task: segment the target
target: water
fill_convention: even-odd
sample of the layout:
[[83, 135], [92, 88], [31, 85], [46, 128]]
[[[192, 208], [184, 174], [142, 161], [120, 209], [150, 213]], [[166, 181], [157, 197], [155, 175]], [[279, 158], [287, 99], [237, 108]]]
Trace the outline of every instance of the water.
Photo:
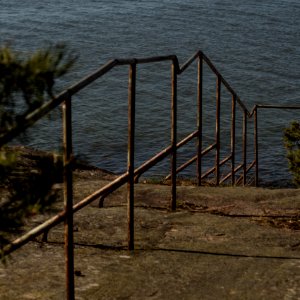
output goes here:
[[[73, 83], [113, 58], [120, 57], [141, 57], [176, 54], [182, 63], [199, 49], [204, 51], [250, 109], [255, 103], [266, 104], [299, 104], [300, 52], [300, 3], [291, 0], [241, 1], [227, 0], [220, 1], [214, 0], [159, 0], [87, 1], [71, 0], [34, 1], [0, 0], [0, 44], [10, 43], [19, 51], [29, 51], [42, 47], [45, 43], [63, 41], [80, 56], [75, 68], [63, 81], [58, 83], [58, 90]], [[127, 136], [126, 132], [127, 78], [128, 69], [119, 67], [74, 98], [74, 150], [93, 164], [117, 172], [123, 172], [126, 167]], [[170, 96], [170, 64], [138, 67], [137, 106], [137, 164], [169, 144]], [[284, 112], [272, 110], [260, 112], [260, 175], [266, 180], [277, 180], [289, 178], [282, 141], [282, 130], [291, 120], [299, 119], [299, 112], [295, 111]], [[196, 76], [195, 67], [179, 78], [179, 137], [195, 129], [196, 85], [195, 80]], [[60, 139], [60, 126], [58, 120], [51, 121], [45, 120], [38, 129], [32, 131], [31, 145], [42, 148], [57, 145]], [[204, 143], [209, 144], [213, 137], [214, 94], [212, 78], [207, 77], [207, 86], [205, 128], [207, 137]], [[223, 145], [228, 144], [230, 124], [227, 116], [222, 122]], [[223, 112], [228, 110], [229, 96], [225, 94], [222, 106]], [[195, 149], [194, 143], [185, 152], [181, 151], [180, 160]], [[185, 172], [194, 176], [194, 167]], [[163, 172], [157, 168], [154, 172]]]

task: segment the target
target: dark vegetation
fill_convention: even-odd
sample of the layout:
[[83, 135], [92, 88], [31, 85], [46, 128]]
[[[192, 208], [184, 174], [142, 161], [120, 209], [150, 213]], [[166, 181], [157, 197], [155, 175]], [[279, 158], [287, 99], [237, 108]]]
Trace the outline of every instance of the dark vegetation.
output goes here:
[[287, 156], [289, 167], [289, 169], [292, 173], [295, 184], [298, 186], [300, 185], [300, 123], [296, 121], [293, 121], [284, 131], [284, 141], [285, 147], [287, 150]]
[[[58, 44], [37, 51], [30, 55], [21, 55], [7, 46], [0, 48], [0, 135], [4, 134], [12, 128], [21, 124], [25, 117], [38, 108], [47, 100], [53, 97], [55, 81], [68, 72], [76, 60], [75, 56], [70, 53], [64, 45]], [[0, 250], [8, 242], [7, 235], [10, 231], [15, 231], [23, 224], [25, 217], [43, 211], [55, 200], [55, 194], [52, 189], [53, 184], [61, 179], [62, 161], [56, 155], [33, 154], [20, 148], [3, 146], [0, 149]]]

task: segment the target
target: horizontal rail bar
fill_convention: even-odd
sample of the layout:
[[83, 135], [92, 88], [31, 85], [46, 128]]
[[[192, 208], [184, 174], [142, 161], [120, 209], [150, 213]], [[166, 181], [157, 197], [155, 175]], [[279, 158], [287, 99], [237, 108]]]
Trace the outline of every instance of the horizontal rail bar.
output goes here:
[[198, 130], [197, 130], [193, 132], [179, 142], [178, 142], [176, 146], [177, 148], [178, 149], [190, 141], [195, 137], [197, 137], [198, 133]]
[[136, 176], [140, 176], [156, 164], [162, 160], [172, 152], [172, 148], [173, 147], [169, 146], [163, 150], [149, 160], [147, 161], [135, 170], [134, 175]]
[[175, 63], [178, 62], [177, 56], [175, 55], [169, 55], [167, 56], [159, 56], [144, 58], [131, 58], [125, 59], [119, 58], [121, 59], [115, 59], [117, 65], [123, 65], [140, 64], [144, 64], [156, 62], [171, 61], [175, 61]]
[[204, 156], [205, 155], [215, 148], [216, 148], [216, 143], [212, 144], [206, 148], [201, 152], [201, 156]]
[[[195, 155], [195, 156], [185, 163], [176, 169], [176, 174], [180, 172], [187, 167], [197, 160], [198, 156], [199, 155]], [[216, 147], [216, 144], [212, 144], [201, 152], [201, 156], [203, 156], [208, 153], [208, 152]], [[167, 180], [171, 178], [171, 174], [170, 174], [165, 177], [165, 180]], [[195, 133], [195, 132], [190, 135], [190, 136]], [[178, 148], [178, 143], [177, 146]], [[196, 132], [198, 132], [197, 130]]]
[[[232, 172], [228, 173], [221, 181], [222, 184], [224, 182], [232, 176]], [[243, 168], [243, 164], [241, 164], [234, 169], [234, 173], [238, 172], [239, 170]]]
[[[195, 137], [198, 135], [198, 130], [196, 130], [178, 143], [177, 142], [176, 149], [178, 149], [190, 141]], [[167, 180], [171, 178], [171, 177], [170, 173], [165, 179]], [[182, 169], [178, 171], [178, 169], [176, 169], [176, 174], [182, 170]], [[191, 159], [193, 160], [190, 164], [195, 161], [195, 157]]]
[[210, 60], [202, 51], [202, 55], [204, 60], [213, 72], [220, 78], [222, 83], [232, 95], [233, 96], [237, 97], [236, 98], [237, 103], [241, 106], [241, 108], [249, 114], [249, 111], [233, 89], [230, 85], [221, 74]]
[[172, 60], [175, 64], [178, 71], [179, 67], [178, 59], [176, 55], [170, 55], [168, 56], [162, 56], [146, 58], [134, 59], [116, 59], [108, 61], [104, 66], [97, 70], [93, 73], [87, 76], [65, 90], [55, 97], [45, 103], [35, 110], [27, 115], [22, 121], [22, 123], [18, 124], [10, 129], [4, 134], [0, 135], [0, 147], [10, 141], [28, 128], [55, 108], [65, 100], [69, 97], [75, 94], [108, 72], [113, 68], [118, 65], [129, 65], [133, 63], [141, 64], [146, 63], [165, 61]]
[[[66, 99], [75, 94], [102, 76], [118, 65], [131, 64], [141, 64], [165, 61], [172, 60], [175, 64], [178, 74], [184, 72], [198, 57], [202, 56], [204, 60], [213, 72], [220, 77], [222, 83], [232, 95], [236, 96], [236, 100], [245, 112], [247, 112], [248, 117], [252, 116], [244, 104], [236, 94], [232, 88], [212, 63], [208, 57], [201, 51], [197, 51], [189, 60], [180, 67], [179, 66], [177, 55], [160, 56], [147, 58], [127, 59], [116, 59], [109, 61], [102, 67], [70, 87], [54, 98], [46, 102], [39, 108], [29, 114], [22, 120], [22, 124], [18, 124], [0, 137], [0, 147], [11, 140], [62, 103]], [[128, 175], [125, 173], [106, 187], [99, 190], [75, 205], [74, 204], [73, 210], [75, 212], [100, 196], [123, 185], [128, 180]], [[167, 147], [151, 159], [135, 170], [134, 174], [139, 175], [151, 168], [151, 167], [171, 153], [171, 147]], [[45, 228], [49, 228], [62, 221], [65, 216], [62, 212], [29, 232], [29, 240], [40, 234], [40, 230], [45, 231]], [[292, 109], [300, 109], [300, 106], [268, 105], [257, 105], [253, 108]], [[196, 136], [197, 132], [196, 131], [176, 145], [178, 148]], [[214, 144], [206, 148], [201, 154], [204, 155], [217, 146]], [[21, 244], [25, 242], [20, 238], [15, 241]], [[236, 173], [244, 165], [240, 165], [235, 170]], [[11, 244], [9, 249], [14, 249], [15, 245]], [[193, 160], [196, 158], [193, 158], [189, 161]], [[251, 168], [253, 167], [253, 161]]]
[[[203, 179], [211, 174], [215, 171], [216, 167], [217, 166], [214, 166], [201, 176], [202, 180]], [[222, 160], [219, 164], [219, 166], [222, 166], [223, 165], [232, 158], [232, 157], [231, 153], [230, 155]]]
[[[49, 230], [64, 220], [66, 215], [64, 210], [53, 217], [49, 219], [43, 223], [37, 226], [22, 236], [18, 238], [11, 243], [7, 245], [3, 248], [3, 254], [6, 255], [14, 251], [33, 239], [38, 236], [42, 233]], [[112, 192], [127, 182], [129, 176], [127, 172], [123, 174], [116, 179], [110, 183], [98, 190], [93, 193], [74, 205], [73, 206], [73, 213], [76, 212], [100, 197], [102, 195]]]
[[47, 114], [56, 107], [60, 104], [68, 97], [72, 96], [108, 72], [116, 66], [120, 65], [141, 64], [165, 61], [169, 60], [173, 61], [178, 74], [182, 73], [194, 60], [203, 55], [203, 57], [210, 67], [216, 74], [220, 75], [223, 83], [230, 91], [235, 94], [233, 90], [230, 86], [220, 74], [208, 58], [199, 50], [185, 63], [180, 68], [177, 56], [175, 55], [161, 56], [145, 58], [118, 59], [110, 60], [102, 67], [70, 87], [64, 91], [54, 98], [42, 105], [42, 106], [26, 116], [22, 123], [23, 124], [18, 124], [12, 128], [6, 133], [0, 137], [0, 146], [1, 146], [8, 142], [32, 125], [38, 120]]
[[261, 105], [259, 104], [255, 106], [258, 108], [262, 108], [277, 109], [300, 109], [300, 106], [286, 105]]
[[200, 179], [204, 179], [205, 178], [214, 172], [216, 168], [214, 167], [213, 167], [210, 169], [200, 177], [202, 178]]
[[198, 51], [193, 55], [181, 66], [180, 66], [178, 74], [180, 74], [184, 72], [194, 61], [200, 57], [202, 53], [201, 51]]
[[[195, 156], [189, 160], [176, 169], [176, 174], [180, 172], [190, 165], [194, 162], [196, 161], [198, 156]], [[171, 178], [171, 174], [170, 174], [166, 176], [165, 179], [166, 180], [170, 179]]]
[[[11, 243], [5, 246], [3, 250], [3, 254], [6, 255], [16, 250], [31, 240], [38, 236], [44, 232], [49, 230], [64, 220], [66, 214], [63, 210], [55, 216], [49, 219], [28, 232], [24, 235], [18, 238]], [[128, 181], [129, 176], [127, 172], [126, 172], [107, 185], [96, 191], [73, 206], [73, 213], [75, 213], [103, 195], [106, 196], [114, 191], [120, 187]], [[172, 147], [168, 146], [152, 158], [143, 164], [134, 171], [134, 176], [139, 176], [148, 170], [156, 164], [162, 160], [172, 152]], [[206, 148], [202, 153], [205, 154], [215, 147], [215, 143]], [[195, 132], [188, 136], [182, 141], [179, 144], [191, 138], [195, 133]]]
[[[253, 168], [256, 162], [257, 161], [253, 160], [250, 165], [246, 168], [246, 174]], [[238, 179], [236, 183], [238, 184], [243, 180], [244, 176], [244, 175], [245, 174], [241, 175]]]
[[117, 59], [111, 60], [109, 61], [99, 69], [85, 77], [75, 84], [71, 86], [52, 99], [46, 102], [40, 107], [29, 114], [22, 120], [22, 124], [18, 124], [0, 136], [0, 147], [10, 141], [24, 131], [59, 105], [69, 97], [75, 94], [108, 72], [116, 66], [120, 65], [141, 64], [166, 61], [170, 60], [174, 62], [178, 74], [180, 74], [186, 70], [198, 57], [202, 57], [203, 59], [214, 73], [220, 77], [222, 83], [232, 95], [236, 96], [237, 102], [243, 110], [247, 112], [248, 117], [252, 117], [255, 107], [264, 108], [287, 109], [299, 109], [299, 106], [290, 106], [268, 105], [255, 105], [251, 113], [249, 111], [241, 100], [229, 84], [224, 78], [206, 55], [200, 50], [195, 53], [180, 67], [177, 56], [176, 55], [160, 56], [145, 58]]
[[93, 82], [102, 76], [107, 73], [116, 66], [118, 65], [118, 60], [116, 59], [108, 61], [103, 67], [102, 65], [102, 67], [91, 74], [85, 77], [81, 80], [73, 85], [67, 89], [71, 96], [75, 94]]
[[225, 158], [220, 162], [220, 166], [224, 165], [225, 163], [229, 161], [232, 157], [231, 153], [229, 156]]
[[[16, 250], [31, 240], [38, 236], [42, 233], [49, 230], [64, 220], [66, 214], [63, 210], [55, 216], [44, 222], [28, 232], [24, 235], [18, 238], [11, 243], [4, 247], [3, 254], [6, 255]], [[114, 191], [120, 187], [128, 181], [129, 176], [127, 172], [126, 172], [107, 185], [96, 191], [73, 206], [73, 214], [84, 207], [100, 197], [104, 195], [106, 196]], [[160, 152], [155, 156], [151, 159], [142, 165], [134, 171], [134, 176], [139, 175], [145, 172], [168, 155], [173, 151], [171, 145]]]
[[[226, 181], [228, 179], [232, 176], [232, 173], [231, 172], [227, 174], [222, 180], [222, 182]], [[235, 173], [240, 170], [243, 166], [243, 164], [241, 164], [234, 169], [234, 173]]]
[[239, 171], [239, 170], [243, 168], [243, 164], [240, 164], [240, 165], [236, 167], [234, 171], [235, 171], [235, 173]]
[[267, 109], [292, 109], [292, 110], [296, 109], [300, 109], [300, 106], [296, 105], [271, 105], [255, 104], [250, 113], [247, 116], [251, 118], [254, 114], [256, 109], [257, 110], [258, 108]]
[[247, 167], [246, 172], [248, 173], [254, 166], [256, 162], [254, 159], [251, 164]]
[[[256, 162], [254, 159], [251, 164], [247, 167], [246, 172], [247, 173], [253, 168], [256, 163]], [[221, 184], [222, 183], [229, 179], [232, 175], [231, 171], [230, 173], [229, 173], [221, 180]], [[239, 166], [235, 168], [234, 172], [236, 172], [242, 168], [243, 168], [243, 164], [239, 165]], [[243, 177], [243, 175], [241, 175], [242, 176], [238, 179], [238, 183]]]
[[[136, 182], [140, 176], [157, 163], [163, 159], [172, 152], [172, 149], [171, 145], [160, 152], [155, 156], [150, 159], [142, 165], [137, 169], [135, 174], [136, 178]], [[189, 135], [178, 143], [177, 143], [176, 147], [177, 149], [184, 145], [197, 136], [198, 132], [199, 131], [195, 131]]]
[[110, 61], [98, 70], [84, 78], [52, 99], [46, 102], [38, 108], [29, 114], [22, 120], [22, 124], [18, 124], [5, 133], [0, 136], [0, 147], [10, 141], [31, 126], [40, 119], [46, 115], [64, 101], [100, 77], [109, 71], [115, 66], [117, 65], [117, 61], [115, 60]]
[[228, 173], [225, 177], [220, 180], [220, 184], [222, 184], [231, 177], [232, 177], [232, 173], [230, 173], [232, 172]]

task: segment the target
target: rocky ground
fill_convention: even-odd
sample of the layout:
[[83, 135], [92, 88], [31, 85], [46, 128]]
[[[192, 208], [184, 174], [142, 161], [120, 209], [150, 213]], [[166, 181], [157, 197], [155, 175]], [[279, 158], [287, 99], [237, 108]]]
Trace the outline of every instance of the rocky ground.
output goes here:
[[[126, 188], [121, 188], [105, 199], [104, 208], [98, 208], [97, 201], [75, 214], [74, 218], [76, 299], [287, 299], [300, 299], [300, 189], [273, 189], [229, 187], [216, 188], [208, 187], [178, 186], [178, 209], [175, 213], [168, 210], [170, 194], [170, 187], [166, 185], [146, 184], [141, 183], [136, 185], [135, 198], [135, 251], [129, 253], [126, 249], [127, 230], [126, 217]], [[64, 259], [63, 242], [63, 227], [60, 225], [50, 230], [48, 243], [42, 243], [40, 237], [13, 253], [4, 265], [0, 265], [0, 299], [65, 299]], [[74, 193], [75, 201], [79, 201], [85, 196], [112, 180], [113, 175], [92, 170], [76, 171]], [[30, 228], [61, 209], [63, 200], [59, 199], [52, 210], [45, 216], [36, 216], [27, 223], [25, 229]]]

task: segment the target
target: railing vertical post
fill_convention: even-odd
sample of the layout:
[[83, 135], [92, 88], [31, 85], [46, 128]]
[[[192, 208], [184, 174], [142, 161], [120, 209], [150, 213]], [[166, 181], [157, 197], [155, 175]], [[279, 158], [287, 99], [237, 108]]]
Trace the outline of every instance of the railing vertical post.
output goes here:
[[244, 110], [243, 117], [243, 183], [244, 187], [246, 185], [247, 169], [247, 114], [246, 110]]
[[258, 187], [259, 174], [258, 156], [258, 111], [257, 106], [255, 106], [254, 113], [254, 142], [255, 150], [254, 148], [255, 154], [255, 186]]
[[127, 205], [128, 227], [128, 250], [134, 250], [134, 148], [135, 126], [135, 108], [136, 86], [136, 64], [131, 64], [129, 72], [128, 97], [128, 151], [127, 170], [129, 177], [127, 187]]
[[203, 82], [203, 58], [202, 51], [199, 55], [198, 62], [198, 99], [197, 103], [198, 107], [197, 124], [198, 135], [197, 164], [197, 178], [198, 186], [201, 186], [202, 165], [202, 153], [201, 155], [202, 149], [202, 124], [203, 110], [202, 112], [203, 104], [203, 98], [202, 100], [203, 92], [202, 86]]
[[177, 154], [177, 146], [176, 148], [177, 140], [177, 66], [173, 60], [172, 65], [172, 92], [171, 113], [171, 144], [172, 148], [171, 169], [171, 210], [176, 210], [176, 176]]
[[236, 185], [235, 184], [235, 150], [236, 126], [236, 94], [232, 95], [232, 105], [231, 128], [231, 168], [232, 186]]
[[73, 225], [73, 190], [72, 167], [72, 122], [71, 101], [71, 97], [68, 97], [65, 101], [62, 106], [63, 112], [63, 145], [64, 151], [63, 155], [64, 175], [64, 208], [66, 215], [64, 225], [65, 254], [66, 282], [66, 292], [68, 300], [75, 300], [74, 271], [74, 258]]
[[217, 82], [216, 101], [216, 138], [215, 136], [216, 142], [216, 149], [215, 168], [216, 186], [218, 186], [220, 181], [220, 121], [221, 93], [221, 77], [219, 74], [217, 77]]

